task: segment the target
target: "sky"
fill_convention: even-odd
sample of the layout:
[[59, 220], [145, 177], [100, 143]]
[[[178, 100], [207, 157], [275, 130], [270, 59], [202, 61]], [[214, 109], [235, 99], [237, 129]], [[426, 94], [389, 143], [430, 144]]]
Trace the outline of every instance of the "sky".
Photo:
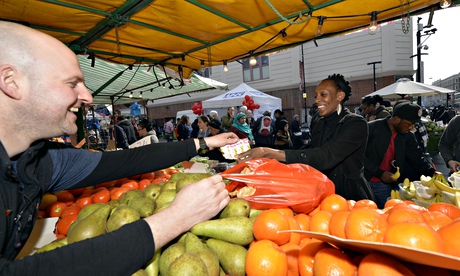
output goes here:
[[[440, 79], [444, 79], [460, 72], [460, 51], [457, 50], [460, 46], [460, 33], [458, 29], [460, 25], [460, 7], [453, 7], [436, 11], [435, 11], [432, 22], [433, 28], [438, 30], [432, 35], [423, 43], [423, 42], [428, 36], [421, 36], [421, 42], [429, 47], [427, 51], [422, 49], [421, 53], [428, 53], [428, 55], [422, 55], [421, 59], [424, 64], [424, 83], [429, 84]], [[422, 17], [420, 23], [424, 26], [428, 25], [429, 13], [417, 17]], [[417, 19], [414, 15], [413, 21], [414, 39], [414, 46], [416, 42]], [[416, 57], [414, 57], [414, 69], [416, 69]], [[425, 28], [422, 32], [426, 30], [431, 28]], [[416, 53], [416, 49], [414, 49], [414, 54]]]

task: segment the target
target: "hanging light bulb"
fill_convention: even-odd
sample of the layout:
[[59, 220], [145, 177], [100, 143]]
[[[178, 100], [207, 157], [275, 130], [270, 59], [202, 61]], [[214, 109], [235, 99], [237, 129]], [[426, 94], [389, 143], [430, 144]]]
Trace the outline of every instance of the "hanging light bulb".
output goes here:
[[447, 8], [451, 5], [451, 0], [441, 0], [440, 3], [440, 7], [444, 9]]
[[129, 96], [129, 98], [133, 98], [133, 92], [131, 92]]
[[228, 72], [229, 70], [227, 65], [227, 61], [225, 59], [223, 62], [223, 70], [224, 72]]
[[368, 29], [368, 33], [371, 35], [373, 35], [377, 33], [378, 31], [377, 14], [378, 13], [377, 11], [373, 11], [372, 13], [371, 11], [371, 21]]
[[139, 97], [142, 98], [143, 98], [143, 91], [141, 91]]
[[254, 56], [254, 51], [251, 51], [249, 52], [250, 56], [249, 63], [251, 66], [255, 66], [257, 65], [257, 61], [255, 57]]
[[205, 70], [205, 66], [204, 68], [205, 62], [204, 60], [200, 60], [200, 66], [201, 64], [200, 71], [200, 72], [204, 72]]
[[162, 86], [162, 88], [166, 88], [166, 83], [163, 83]]
[[323, 16], [319, 16], [318, 21], [318, 25], [316, 30], [315, 31], [315, 36], [318, 37], [324, 34], [324, 33], [323, 29], [322, 29], [325, 17]]

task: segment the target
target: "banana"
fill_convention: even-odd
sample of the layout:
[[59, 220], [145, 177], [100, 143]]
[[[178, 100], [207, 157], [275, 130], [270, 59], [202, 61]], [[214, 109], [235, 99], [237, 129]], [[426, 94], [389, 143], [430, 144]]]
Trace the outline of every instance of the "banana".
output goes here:
[[421, 174], [420, 181], [423, 186], [427, 186], [428, 187], [432, 185], [434, 181], [435, 178], [433, 177], [422, 175]]
[[455, 189], [447, 185], [436, 179], [435, 180], [434, 182], [437, 188], [444, 191], [455, 194], [458, 190], [459, 193], [460, 191], [459, 189]]
[[405, 178], [403, 182], [403, 187], [409, 187], [410, 185], [410, 180], [407, 178]]
[[400, 176], [400, 170], [399, 166], [396, 166], [396, 172], [393, 174], [392, 174], [391, 178], [396, 181]]
[[395, 194], [396, 198], [397, 199], [401, 199], [399, 190], [396, 190]]
[[391, 190], [391, 199], [396, 199], [396, 191], [395, 190]]

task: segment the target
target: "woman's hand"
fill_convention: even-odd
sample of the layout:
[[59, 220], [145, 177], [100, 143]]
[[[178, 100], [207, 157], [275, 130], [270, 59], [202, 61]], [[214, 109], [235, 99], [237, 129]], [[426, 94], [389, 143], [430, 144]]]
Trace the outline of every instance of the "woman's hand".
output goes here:
[[[237, 142], [239, 139], [235, 133], [231, 132], [225, 132], [227, 133], [217, 134], [219, 135], [205, 137], [204, 139], [207, 145], [210, 149], [219, 148], [223, 146]], [[198, 140], [195, 140], [197, 145], [197, 150], [199, 147]]]

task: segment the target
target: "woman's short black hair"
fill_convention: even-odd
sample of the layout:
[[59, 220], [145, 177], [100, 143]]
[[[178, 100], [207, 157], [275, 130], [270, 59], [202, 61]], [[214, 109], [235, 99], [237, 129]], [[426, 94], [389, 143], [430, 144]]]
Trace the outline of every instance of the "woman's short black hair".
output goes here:
[[343, 75], [339, 74], [334, 74], [330, 75], [325, 79], [322, 81], [327, 80], [331, 80], [335, 83], [337, 91], [343, 91], [345, 94], [345, 96], [343, 100], [342, 99], [342, 103], [346, 102], [352, 94], [352, 90], [350, 86], [348, 81], [346, 81]]
[[380, 95], [374, 95], [372, 96], [367, 96], [362, 99], [362, 104], [371, 105], [371, 104], [375, 106], [378, 102], [381, 106], [382, 104], [383, 106], [384, 100]]

